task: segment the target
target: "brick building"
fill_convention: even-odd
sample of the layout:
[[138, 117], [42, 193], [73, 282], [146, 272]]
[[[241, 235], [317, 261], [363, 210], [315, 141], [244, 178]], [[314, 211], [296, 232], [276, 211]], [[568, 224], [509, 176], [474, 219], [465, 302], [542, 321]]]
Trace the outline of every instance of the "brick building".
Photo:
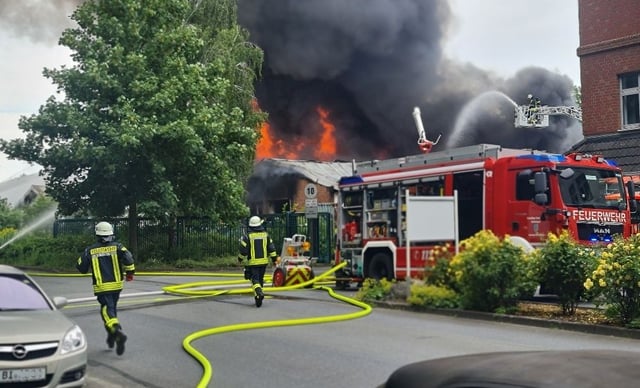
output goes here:
[[640, 23], [640, 3], [636, 0], [579, 0], [579, 25], [580, 45], [577, 51], [580, 60], [584, 140], [576, 144], [571, 150], [592, 153], [602, 153], [605, 157], [615, 160], [627, 173], [640, 172], [640, 158], [638, 154], [640, 143]]
[[333, 211], [333, 205], [336, 201], [338, 182], [341, 177], [351, 175], [352, 171], [352, 164], [348, 162], [325, 162], [302, 160], [292, 160], [272, 158], [260, 160], [255, 165], [247, 186], [248, 194], [247, 202], [252, 212], [256, 214], [263, 214], [280, 213], [293, 210], [304, 213], [304, 208], [306, 196], [304, 191], [307, 184], [312, 183], [316, 185], [317, 191], [317, 202], [319, 206], [319, 211]]

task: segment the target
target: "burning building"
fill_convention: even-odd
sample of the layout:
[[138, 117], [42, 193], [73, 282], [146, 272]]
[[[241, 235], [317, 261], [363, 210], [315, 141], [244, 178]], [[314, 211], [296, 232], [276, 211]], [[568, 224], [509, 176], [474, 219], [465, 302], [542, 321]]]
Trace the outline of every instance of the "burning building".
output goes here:
[[[536, 67], [524, 68], [510, 79], [503, 79], [470, 64], [455, 63], [444, 55], [443, 48], [452, 15], [447, 1], [399, 0], [392, 2], [384, 0], [334, 0], [312, 1], [285, 0], [274, 2], [255, 0], [238, 0], [239, 23], [248, 29], [254, 42], [265, 51], [263, 75], [256, 86], [256, 94], [260, 105], [269, 115], [268, 123], [261, 128], [262, 138], [257, 149], [257, 159], [278, 158], [324, 161], [378, 159], [419, 153], [416, 142], [418, 136], [411, 115], [414, 105], [421, 109], [427, 133], [434, 138], [441, 133], [442, 139], [433, 150], [490, 142], [512, 148], [531, 148], [563, 153], [582, 138], [581, 125], [568, 117], [552, 117], [549, 128], [515, 129], [513, 121], [514, 106], [527, 103], [527, 94], [533, 94], [549, 105], [575, 105], [572, 82], [569, 77]], [[273, 182], [283, 176], [281, 170], [256, 169], [252, 181]], [[254, 199], [258, 193], [250, 193]]]
[[293, 160], [273, 158], [267, 158], [256, 162], [253, 174], [248, 183], [249, 190], [247, 201], [252, 213], [257, 214], [279, 213], [291, 211], [304, 212], [305, 200], [304, 189], [309, 182], [315, 184], [317, 188], [317, 202], [323, 206], [322, 211], [333, 211], [331, 204], [335, 203], [339, 177], [351, 175], [352, 171], [352, 162], [327, 162], [303, 160]]
[[[420, 108], [428, 137], [443, 136], [433, 151], [479, 143], [493, 143], [512, 148], [533, 148], [562, 153], [583, 138], [580, 124], [566, 117], [553, 117], [547, 129], [514, 129], [513, 104], [527, 104], [527, 94], [533, 94], [549, 105], [574, 105], [572, 81], [566, 76], [538, 67], [526, 68], [506, 79], [468, 63], [459, 63], [445, 56], [444, 47], [454, 18], [448, 1], [408, 0], [281, 0], [268, 2], [261, 0], [238, 0], [238, 22], [250, 32], [250, 39], [265, 51], [262, 76], [255, 86], [258, 104], [270, 117], [260, 130], [262, 135], [256, 154], [256, 162], [268, 158], [327, 162], [376, 159], [418, 153], [417, 136], [411, 113], [415, 105]], [[34, 40], [54, 43], [60, 32], [70, 24], [67, 15], [83, 0], [36, 1], [41, 7], [31, 7], [32, 2], [10, 2], [0, 7], [5, 28]], [[284, 178], [281, 162], [277, 169], [256, 168], [252, 181], [261, 190], [248, 193], [250, 199], [272, 196], [268, 187], [279, 187], [273, 182]]]

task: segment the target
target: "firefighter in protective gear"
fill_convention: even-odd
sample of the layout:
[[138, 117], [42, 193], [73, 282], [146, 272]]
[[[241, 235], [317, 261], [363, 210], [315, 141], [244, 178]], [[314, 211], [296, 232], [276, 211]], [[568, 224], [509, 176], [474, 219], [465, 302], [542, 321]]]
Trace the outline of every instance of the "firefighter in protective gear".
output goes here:
[[116, 345], [116, 353], [121, 356], [124, 352], [127, 337], [124, 333], [117, 315], [117, 306], [120, 294], [123, 289], [123, 283], [125, 279], [129, 281], [133, 280], [135, 269], [134, 260], [130, 251], [120, 243], [116, 242], [112, 225], [107, 222], [99, 222], [95, 227], [95, 234], [97, 238], [97, 242], [87, 247], [77, 261], [76, 267], [80, 273], [86, 273], [91, 271], [94, 295], [96, 295], [100, 306], [100, 314], [107, 332], [107, 345], [111, 349]]
[[247, 234], [242, 237], [239, 242], [239, 250], [238, 261], [241, 263], [246, 260], [245, 269], [245, 277], [251, 280], [256, 307], [260, 307], [264, 298], [264, 294], [262, 289], [264, 285], [264, 277], [267, 266], [270, 260], [274, 265], [278, 258], [275, 246], [271, 238], [263, 226], [263, 220], [256, 216], [252, 216], [249, 220]]

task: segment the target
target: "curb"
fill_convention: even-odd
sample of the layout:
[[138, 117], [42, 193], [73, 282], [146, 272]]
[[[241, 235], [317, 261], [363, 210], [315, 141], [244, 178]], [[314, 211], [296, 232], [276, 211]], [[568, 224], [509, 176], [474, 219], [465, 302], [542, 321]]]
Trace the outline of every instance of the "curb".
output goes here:
[[463, 318], [516, 324], [555, 329], [573, 331], [592, 334], [611, 336], [634, 339], [640, 339], [640, 330], [611, 326], [579, 323], [520, 316], [473, 311], [467, 310], [445, 309], [436, 309], [412, 306], [406, 303], [399, 302], [379, 301], [373, 303], [376, 307], [441, 315]]

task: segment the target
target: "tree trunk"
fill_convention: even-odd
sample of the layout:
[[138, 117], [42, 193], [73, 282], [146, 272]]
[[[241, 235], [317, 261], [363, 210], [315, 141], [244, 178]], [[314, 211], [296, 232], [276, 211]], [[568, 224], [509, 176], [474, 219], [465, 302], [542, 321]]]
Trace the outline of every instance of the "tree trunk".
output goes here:
[[129, 237], [129, 243], [127, 248], [131, 251], [135, 258], [137, 257], [138, 251], [138, 224], [137, 203], [133, 202], [129, 207], [128, 225]]
[[170, 253], [174, 252], [177, 246], [177, 242], [178, 238], [177, 233], [177, 217], [174, 215], [170, 215], [168, 219], [167, 231], [168, 233], [168, 249]]

